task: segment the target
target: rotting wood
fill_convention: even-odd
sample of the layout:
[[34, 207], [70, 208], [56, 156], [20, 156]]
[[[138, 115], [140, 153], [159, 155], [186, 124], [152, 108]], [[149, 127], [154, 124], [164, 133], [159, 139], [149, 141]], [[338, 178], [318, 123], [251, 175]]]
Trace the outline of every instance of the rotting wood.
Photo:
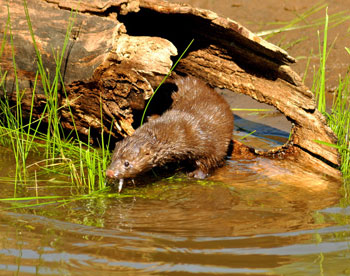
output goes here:
[[[89, 128], [99, 132], [101, 128], [100, 109], [102, 105], [105, 130], [108, 134], [110, 125], [113, 124], [111, 135], [122, 137], [133, 133], [134, 111], [143, 109], [146, 101], [172, 65], [171, 57], [183, 50], [193, 37], [195, 41], [187, 55], [179, 62], [176, 72], [194, 75], [207, 81], [210, 85], [246, 94], [257, 100], [274, 106], [279, 110], [293, 123], [291, 139], [285, 146], [266, 152], [254, 152], [261, 155], [299, 156], [327, 175], [339, 176], [339, 172], [332, 168], [339, 165], [339, 156], [336, 149], [314, 142], [318, 139], [333, 144], [337, 139], [326, 123], [324, 117], [316, 109], [314, 96], [302, 83], [300, 78], [289, 66], [294, 60], [287, 52], [255, 35], [235, 21], [219, 17], [215, 12], [194, 8], [189, 6], [153, 0], [85, 1], [29, 0], [28, 5], [39, 48], [44, 58], [45, 65], [52, 76], [55, 68], [52, 49], [57, 50], [62, 46], [71, 8], [78, 9], [73, 30], [68, 47], [62, 72], [65, 81], [67, 96], [61, 93], [61, 120], [64, 127], [72, 130], [73, 124], [70, 109], [79, 132], [86, 135]], [[10, 7], [12, 31], [21, 88], [26, 90], [23, 106], [30, 102], [31, 89], [35, 74], [35, 57], [24, 15], [23, 1], [13, 0]], [[7, 71], [7, 88], [13, 87], [13, 76], [10, 44], [8, 39], [1, 61], [1, 71]], [[0, 0], [1, 12], [0, 27], [5, 30], [7, 14], [6, 1]], [[45, 99], [44, 95], [36, 94], [36, 117], [40, 116]]]

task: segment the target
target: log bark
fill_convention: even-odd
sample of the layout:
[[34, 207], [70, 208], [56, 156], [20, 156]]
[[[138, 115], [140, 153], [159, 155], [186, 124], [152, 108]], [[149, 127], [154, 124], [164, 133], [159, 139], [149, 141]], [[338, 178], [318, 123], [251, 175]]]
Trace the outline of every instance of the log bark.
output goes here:
[[[135, 110], [142, 110], [155, 88], [172, 66], [172, 58], [182, 51], [193, 38], [195, 42], [174, 71], [179, 74], [190, 74], [205, 80], [214, 87], [226, 88], [235, 92], [247, 94], [258, 101], [273, 105], [287, 117], [293, 124], [290, 140], [284, 146], [265, 152], [253, 151], [258, 155], [298, 158], [326, 174], [339, 177], [339, 172], [335, 169], [339, 164], [339, 156], [337, 150], [315, 142], [321, 140], [330, 143], [336, 143], [336, 137], [327, 125], [324, 117], [316, 109], [314, 96], [310, 90], [302, 84], [300, 77], [288, 66], [296, 61], [287, 52], [255, 35], [235, 21], [223, 18], [213, 12], [183, 5], [154, 0], [76, 1], [48, 0], [28, 0], [28, 7], [37, 43], [40, 50], [46, 67], [51, 76], [55, 75], [54, 55], [62, 48], [68, 22], [72, 19], [71, 8], [78, 11], [74, 16], [74, 26], [70, 37], [61, 72], [65, 85], [60, 94], [60, 113], [62, 125], [68, 129], [74, 129], [74, 123], [80, 133], [86, 135], [90, 129], [101, 131], [101, 107], [103, 115], [104, 131], [118, 138], [133, 134], [135, 123]], [[9, 6], [11, 27], [20, 88], [25, 90], [23, 105], [28, 111], [36, 70], [36, 59], [23, 8], [23, 2], [19, 0], [11, 0]], [[1, 12], [0, 26], [6, 41], [1, 58], [1, 71], [7, 72], [6, 83], [6, 93], [10, 94], [15, 90], [12, 48], [9, 38], [9, 31], [7, 1], [0, 0]], [[39, 86], [35, 99], [35, 116], [40, 117], [46, 98]]]

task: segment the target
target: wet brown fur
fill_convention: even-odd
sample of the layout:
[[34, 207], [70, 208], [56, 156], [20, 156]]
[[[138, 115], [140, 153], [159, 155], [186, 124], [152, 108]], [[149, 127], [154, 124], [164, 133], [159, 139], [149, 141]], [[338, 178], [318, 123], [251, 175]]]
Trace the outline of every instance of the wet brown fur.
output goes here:
[[188, 160], [195, 164], [196, 169], [191, 175], [197, 178], [205, 178], [210, 171], [223, 164], [231, 138], [233, 129], [233, 115], [227, 102], [214, 90], [209, 87], [203, 82], [193, 77], [179, 78], [175, 81], [179, 91], [172, 94], [173, 103], [170, 109], [157, 118], [146, 123], [137, 129], [133, 135], [117, 143], [112, 157], [112, 161], [106, 173], [108, 177], [117, 179], [132, 178], [157, 166], [162, 166], [169, 162]]

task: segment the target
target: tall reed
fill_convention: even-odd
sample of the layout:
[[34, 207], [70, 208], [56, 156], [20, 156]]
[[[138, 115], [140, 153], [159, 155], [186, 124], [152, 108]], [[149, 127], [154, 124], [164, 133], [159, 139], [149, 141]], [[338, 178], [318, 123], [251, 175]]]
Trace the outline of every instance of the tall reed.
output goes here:
[[[100, 146], [101, 150], [79, 140], [75, 140], [69, 135], [65, 135], [59, 118], [60, 110], [64, 108], [70, 109], [69, 103], [64, 106], [60, 106], [58, 100], [59, 92], [67, 95], [61, 73], [61, 69], [67, 47], [76, 16], [76, 12], [71, 12], [65, 36], [61, 50], [53, 53], [56, 68], [52, 76], [47, 72], [37, 45], [26, 1], [24, 1], [24, 7], [28, 28], [36, 55], [37, 63], [37, 70], [31, 97], [31, 107], [29, 113], [29, 118], [24, 122], [23, 117], [22, 103], [25, 93], [19, 87], [13, 38], [11, 24], [11, 17], [9, 7], [7, 22], [0, 49], [0, 61], [3, 54], [6, 43], [11, 44], [14, 77], [16, 102], [15, 106], [10, 106], [10, 101], [6, 86], [7, 72], [3, 72], [0, 66], [0, 87], [3, 92], [0, 102], [0, 143], [11, 147], [14, 153], [16, 164], [15, 182], [25, 183], [28, 176], [27, 168], [35, 165], [44, 171], [60, 173], [70, 179], [73, 185], [87, 189], [88, 193], [105, 188], [105, 172], [110, 155], [108, 150], [110, 138], [105, 142], [103, 130], [102, 107], [102, 98], [100, 107], [101, 115], [101, 132]], [[40, 86], [46, 98], [46, 103], [40, 118], [34, 118], [33, 113], [35, 102], [35, 96]], [[28, 154], [35, 149], [45, 158], [28, 165]], [[74, 127], [73, 132], [79, 137], [72, 112], [71, 117]], [[16, 198], [16, 184], [14, 195]]]
[[[326, 3], [319, 3], [309, 9], [295, 18], [288, 22], [271, 22], [266, 25], [281, 25], [281, 27], [257, 33], [257, 35], [264, 36], [266, 40], [279, 33], [308, 28], [313, 28], [323, 26], [323, 37], [318, 30], [318, 34], [319, 56], [319, 66], [313, 75], [313, 82], [311, 90], [315, 93], [317, 109], [327, 117], [329, 125], [337, 136], [338, 140], [336, 145], [329, 144], [321, 141], [316, 141], [336, 148], [337, 148], [341, 156], [341, 170], [345, 179], [350, 179], [350, 147], [349, 143], [350, 127], [350, 116], [349, 73], [344, 77], [339, 79], [338, 87], [334, 96], [333, 106], [327, 109], [326, 102], [326, 65], [329, 54], [333, 49], [335, 42], [334, 40], [327, 48], [329, 29], [337, 26], [345, 22], [349, 21], [350, 17], [346, 11], [339, 12], [328, 16], [328, 8]], [[325, 16], [321, 18], [313, 19], [309, 17], [324, 9], [325, 9]], [[310, 61], [310, 57], [307, 62], [303, 80], [305, 80]], [[350, 49], [346, 47], [346, 51], [350, 54]]]
[[331, 113], [327, 115], [329, 125], [338, 137], [337, 147], [340, 153], [341, 157], [341, 170], [343, 174], [346, 179], [350, 179], [350, 139], [349, 141], [350, 131], [350, 77], [348, 73], [343, 79], [339, 78], [339, 84], [335, 93]]
[[[318, 110], [322, 112], [327, 117], [328, 123], [331, 128], [338, 137], [337, 145], [329, 145], [337, 148], [341, 156], [341, 167], [340, 167], [345, 179], [350, 179], [350, 144], [349, 140], [350, 130], [350, 85], [349, 87], [350, 76], [348, 72], [343, 78], [339, 78], [339, 81], [330, 112], [326, 112], [326, 93], [325, 89], [326, 79], [326, 61], [330, 50], [327, 51], [328, 18], [327, 10], [326, 8], [326, 13], [324, 25], [323, 43], [319, 40], [320, 66], [318, 71], [314, 76], [314, 81], [313, 90], [316, 96]], [[350, 50], [346, 48], [346, 50], [350, 55]], [[332, 50], [333, 43], [330, 48]]]

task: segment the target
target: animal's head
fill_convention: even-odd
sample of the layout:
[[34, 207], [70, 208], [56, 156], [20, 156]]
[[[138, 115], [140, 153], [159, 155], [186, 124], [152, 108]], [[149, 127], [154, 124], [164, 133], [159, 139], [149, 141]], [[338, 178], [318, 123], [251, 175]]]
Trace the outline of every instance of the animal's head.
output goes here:
[[106, 176], [111, 179], [118, 180], [130, 178], [133, 178], [149, 170], [153, 167], [153, 162], [152, 162], [154, 154], [152, 150], [152, 145], [148, 142], [143, 139], [141, 139], [131, 136], [133, 137], [128, 137], [121, 141], [117, 142], [112, 156], [111, 163], [108, 168], [106, 172]]

